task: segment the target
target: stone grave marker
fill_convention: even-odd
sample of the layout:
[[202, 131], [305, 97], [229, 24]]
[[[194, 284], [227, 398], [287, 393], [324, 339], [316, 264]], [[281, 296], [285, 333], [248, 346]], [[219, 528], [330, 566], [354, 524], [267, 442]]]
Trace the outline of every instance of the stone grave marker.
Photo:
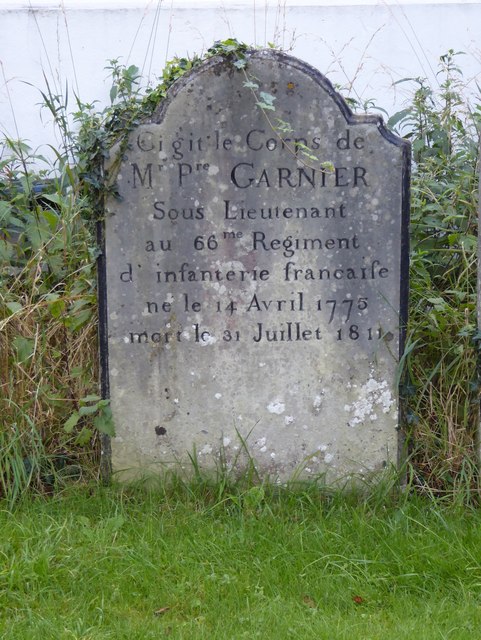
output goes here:
[[[139, 470], [161, 471], [167, 465], [188, 465], [193, 453], [201, 466], [214, 468], [219, 462], [243, 468], [247, 448], [264, 477], [285, 480], [294, 474], [310, 478], [325, 473], [328, 480], [378, 470], [397, 461], [399, 446], [399, 396], [396, 382], [406, 317], [408, 273], [409, 144], [387, 130], [378, 116], [354, 116], [326, 78], [305, 63], [276, 51], [255, 51], [248, 57], [247, 80], [258, 85], [254, 92], [246, 84], [246, 75], [221, 58], [211, 58], [175, 84], [150, 120], [138, 125], [130, 134], [127, 147], [112, 149], [108, 170], [123, 199], [107, 198], [105, 210], [103, 269], [101, 273], [101, 336], [103, 343], [104, 392], [110, 396], [117, 436], [111, 441], [113, 469], [130, 475]], [[256, 102], [263, 101], [275, 109], [261, 108]]]

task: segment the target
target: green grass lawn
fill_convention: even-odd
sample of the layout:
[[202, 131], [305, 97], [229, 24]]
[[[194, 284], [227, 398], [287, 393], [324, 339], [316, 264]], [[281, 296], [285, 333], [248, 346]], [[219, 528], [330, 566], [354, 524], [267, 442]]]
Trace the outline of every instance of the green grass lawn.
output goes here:
[[481, 637], [481, 510], [440, 507], [432, 501], [404, 498], [386, 507], [340, 497], [325, 499], [310, 491], [267, 496], [259, 487], [220, 502], [186, 491], [173, 495], [129, 489], [79, 488], [54, 497], [27, 500], [10, 513], [5, 507], [0, 513], [0, 638], [10, 640], [119, 639], [140, 640], [166, 638], [201, 639], [271, 638], [372, 640], [473, 639]]

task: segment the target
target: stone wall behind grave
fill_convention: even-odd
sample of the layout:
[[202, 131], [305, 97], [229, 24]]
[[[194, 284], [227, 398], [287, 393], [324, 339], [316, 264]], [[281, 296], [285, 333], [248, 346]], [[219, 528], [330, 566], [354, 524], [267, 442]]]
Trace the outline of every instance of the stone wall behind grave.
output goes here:
[[[407, 299], [407, 236], [408, 144], [384, 130], [377, 117], [354, 118], [326, 79], [306, 64], [278, 52], [254, 52], [249, 59], [248, 73], [259, 85], [259, 89], [275, 96], [275, 111], [261, 112], [243, 74], [221, 59], [212, 59], [175, 85], [151, 121], [140, 125], [130, 135], [128, 148], [121, 157], [112, 154], [111, 171], [116, 177], [122, 201], [111, 199], [106, 204], [105, 238], [108, 377], [117, 437], [111, 442], [114, 470], [132, 470], [185, 462], [195, 449], [202, 465], [214, 466], [221, 450], [228, 463], [242, 465], [242, 437], [264, 475], [285, 479], [301, 469], [306, 477], [325, 472], [330, 479], [377, 469], [398, 459], [398, 393], [395, 382], [401, 344], [400, 327]], [[282, 141], [269, 125], [266, 115], [275, 123], [278, 117], [294, 128]], [[316, 160], [302, 156], [296, 143], [301, 143]], [[334, 170], [319, 169], [328, 160]]]

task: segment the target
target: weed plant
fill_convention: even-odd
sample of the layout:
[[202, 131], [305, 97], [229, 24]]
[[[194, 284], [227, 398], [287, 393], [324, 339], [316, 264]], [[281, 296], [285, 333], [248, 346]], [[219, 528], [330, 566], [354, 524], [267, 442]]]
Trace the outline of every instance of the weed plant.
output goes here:
[[[13, 502], [30, 486], [49, 493], [62, 475], [92, 474], [98, 466], [99, 432], [113, 433], [108, 408], [98, 397], [97, 311], [95, 262], [97, 255], [95, 227], [106, 191], [116, 189], [104, 177], [102, 163], [113, 141], [153, 110], [172, 83], [202, 60], [177, 58], [167, 66], [157, 87], [141, 90], [138, 68], [111, 61], [109, 68], [112, 77], [111, 104], [101, 111], [77, 98], [73, 114], [65, 97], [54, 94], [47, 83], [42, 100], [58, 127], [63, 145], [55, 151], [56, 162], [49, 164], [23, 142], [5, 138], [0, 143], [0, 494]], [[476, 328], [476, 275], [478, 158], [481, 103], [469, 107], [463, 96], [462, 75], [456, 54], [450, 52], [440, 60], [439, 85], [435, 90], [418, 78], [411, 105], [391, 118], [389, 124], [412, 141], [414, 158], [412, 183], [410, 313], [406, 353], [401, 370], [406, 409], [405, 424], [410, 459], [409, 476], [417, 490], [466, 502], [478, 498], [477, 440], [479, 388], [477, 360], [481, 336]], [[231, 40], [215, 44], [207, 54], [232, 56], [243, 69], [246, 46]]]
[[477, 221], [481, 108], [479, 102], [470, 107], [463, 98], [462, 71], [458, 65], [459, 55], [451, 51], [440, 58], [439, 85], [436, 92], [421, 79], [414, 80], [417, 86], [411, 105], [390, 120], [412, 143], [414, 164], [413, 169], [410, 243], [411, 249], [409, 325], [403, 393], [407, 401], [406, 428], [413, 467], [419, 488], [440, 495], [450, 494], [461, 500], [479, 498], [478, 460], [479, 388], [478, 359], [481, 334], [477, 328], [476, 310], [477, 294]]

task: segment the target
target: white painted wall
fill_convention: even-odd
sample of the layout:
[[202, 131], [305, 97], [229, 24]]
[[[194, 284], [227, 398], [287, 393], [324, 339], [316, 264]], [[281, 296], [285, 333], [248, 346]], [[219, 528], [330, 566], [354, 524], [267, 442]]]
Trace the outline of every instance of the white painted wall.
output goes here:
[[12, 137], [27, 139], [34, 148], [47, 143], [55, 144], [51, 122], [46, 112], [40, 113], [40, 89], [45, 89], [44, 74], [55, 91], [64, 93], [68, 85], [72, 110], [75, 106], [72, 93], [77, 93], [84, 102], [107, 102], [109, 89], [108, 74], [104, 69], [107, 59], [118, 58], [124, 63], [137, 64], [153, 81], [171, 56], [200, 53], [217, 40], [233, 37], [250, 44], [263, 45], [272, 41], [316, 67], [334, 82], [349, 88], [353, 96], [363, 101], [371, 99], [391, 113], [402, 107], [408, 87], [393, 84], [401, 78], [423, 76], [435, 85], [438, 58], [450, 48], [466, 53], [459, 59], [467, 80], [474, 89], [476, 79], [481, 85], [481, 1], [396, 2], [377, 0], [133, 0], [72, 1], [33, 0], [29, 2], [0, 0], [0, 131]]

